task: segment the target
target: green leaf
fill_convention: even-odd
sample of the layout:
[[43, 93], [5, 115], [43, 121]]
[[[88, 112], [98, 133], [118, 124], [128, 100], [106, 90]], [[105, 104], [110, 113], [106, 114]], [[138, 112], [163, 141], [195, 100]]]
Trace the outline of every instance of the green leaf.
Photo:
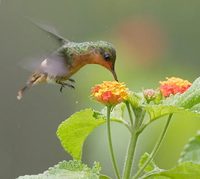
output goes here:
[[164, 116], [167, 115], [171, 114], [172, 113], [182, 112], [186, 111], [182, 108], [175, 106], [169, 105], [165, 105], [159, 104], [161, 105], [147, 105], [145, 108], [147, 111], [150, 117], [150, 122], [154, 120]]
[[91, 109], [86, 109], [81, 111], [74, 114], [60, 124], [57, 131], [57, 135], [64, 149], [75, 159], [80, 160], [82, 155], [82, 150], [83, 144], [86, 139], [91, 132], [97, 127], [105, 123], [106, 122], [105, 120], [100, 113], [95, 112]]
[[198, 104], [194, 105], [191, 109], [190, 107], [190, 111], [196, 114], [200, 114], [200, 104]]
[[[145, 172], [149, 172], [155, 170], [159, 170], [159, 169], [154, 162], [155, 161], [151, 161], [145, 168], [144, 170]], [[150, 157], [150, 153], [149, 155], [147, 152], [143, 154], [140, 159], [139, 164], [139, 168], [141, 168], [149, 158]]]
[[111, 179], [111, 178], [105, 175], [100, 175], [100, 178], [98, 179]]
[[[111, 119], [113, 120], [117, 119], [118, 120], [123, 120], [125, 109], [126, 106], [125, 103], [121, 103], [117, 105], [112, 109], [110, 116]], [[101, 110], [101, 114], [105, 116], [106, 118], [107, 114], [107, 107], [105, 107]]]
[[[94, 163], [94, 165], [91, 169], [80, 161], [73, 160], [75, 161], [70, 160], [72, 161], [63, 161], [59, 163], [53, 167], [49, 168], [48, 170], [41, 174], [35, 175], [27, 175], [18, 177], [17, 179], [101, 179], [100, 172], [101, 168], [99, 164], [100, 163]], [[109, 179], [108, 177], [107, 179]]]
[[190, 161], [194, 163], [200, 164], [200, 130], [195, 137], [191, 138], [188, 144], [186, 144], [179, 160], [179, 163], [186, 162], [186, 161]]
[[199, 179], [200, 177], [200, 166], [199, 164], [195, 164], [191, 162], [184, 162], [186, 163], [181, 163], [177, 166], [169, 170], [166, 170], [154, 173], [153, 172], [146, 175], [145, 179], [178, 179]]

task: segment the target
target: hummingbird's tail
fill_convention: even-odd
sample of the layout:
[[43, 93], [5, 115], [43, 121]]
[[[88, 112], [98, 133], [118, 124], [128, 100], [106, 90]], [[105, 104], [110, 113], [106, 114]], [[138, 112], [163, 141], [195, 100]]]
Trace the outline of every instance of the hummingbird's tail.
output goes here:
[[20, 100], [21, 100], [21, 99], [23, 96], [24, 92], [33, 86], [40, 83], [46, 82], [47, 76], [46, 74], [40, 73], [33, 73], [35, 74], [31, 75], [30, 79], [29, 79], [24, 87], [18, 91], [17, 99]]

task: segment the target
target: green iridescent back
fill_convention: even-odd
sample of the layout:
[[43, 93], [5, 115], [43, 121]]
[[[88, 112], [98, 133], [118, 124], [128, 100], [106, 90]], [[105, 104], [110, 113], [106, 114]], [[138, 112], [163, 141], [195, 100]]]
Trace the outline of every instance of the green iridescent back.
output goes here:
[[81, 55], [86, 54], [91, 52], [92, 50], [97, 51], [103, 55], [103, 53], [107, 52], [112, 54], [114, 59], [116, 58], [116, 52], [114, 47], [111, 43], [104, 41], [99, 41], [95, 42], [84, 42], [78, 43], [74, 42], [70, 42], [64, 45], [59, 49], [58, 50], [59, 53], [63, 54], [63, 56], [68, 57], [69, 61], [71, 59], [74, 54]]

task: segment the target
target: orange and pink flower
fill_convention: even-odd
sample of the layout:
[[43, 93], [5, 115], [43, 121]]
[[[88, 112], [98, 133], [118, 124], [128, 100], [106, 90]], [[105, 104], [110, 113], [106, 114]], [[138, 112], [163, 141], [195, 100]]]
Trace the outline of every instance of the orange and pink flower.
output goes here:
[[95, 86], [91, 89], [91, 96], [96, 100], [101, 103], [105, 104], [106, 105], [115, 105], [121, 103], [121, 102], [126, 100], [128, 97], [129, 92], [127, 87], [126, 87], [124, 83], [120, 83], [116, 81], [105, 81], [101, 84], [99, 84]]
[[160, 81], [160, 90], [163, 96], [165, 97], [169, 97], [170, 95], [174, 95], [178, 93], [183, 93], [192, 85], [189, 81], [181, 79], [182, 78], [172, 77], [170, 78], [165, 78], [168, 80], [164, 81]]

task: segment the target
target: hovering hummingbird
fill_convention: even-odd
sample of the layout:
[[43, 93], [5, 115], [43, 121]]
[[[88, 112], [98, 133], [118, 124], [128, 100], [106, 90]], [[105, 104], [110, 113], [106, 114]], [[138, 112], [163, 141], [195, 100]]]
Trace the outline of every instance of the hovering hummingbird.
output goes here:
[[30, 77], [23, 88], [19, 90], [17, 97], [19, 101], [22, 97], [24, 92], [31, 87], [41, 83], [51, 83], [60, 85], [60, 91], [62, 92], [63, 87], [67, 86], [73, 88], [75, 86], [68, 82], [76, 82], [70, 77], [75, 73], [82, 67], [88, 64], [98, 64], [104, 67], [110, 71], [113, 75], [115, 80], [118, 81], [114, 66], [115, 66], [116, 55], [116, 51], [112, 44], [105, 41], [88, 42], [84, 42], [78, 43], [69, 41], [61, 36], [52, 29], [43, 25], [33, 23], [43, 30], [49, 34], [57, 40], [61, 46], [61, 47], [47, 57], [43, 60], [35, 71]]

